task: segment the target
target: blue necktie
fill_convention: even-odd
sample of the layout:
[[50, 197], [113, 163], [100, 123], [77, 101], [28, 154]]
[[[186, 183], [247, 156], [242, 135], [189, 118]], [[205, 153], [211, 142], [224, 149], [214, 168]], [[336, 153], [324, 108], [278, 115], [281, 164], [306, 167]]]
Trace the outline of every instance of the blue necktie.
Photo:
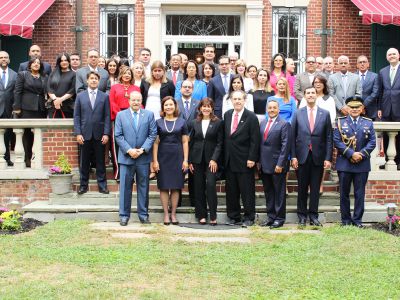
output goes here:
[[189, 116], [189, 101], [185, 101], [185, 115], [187, 119]]
[[92, 109], [94, 109], [95, 99], [95, 91], [92, 91], [90, 92], [91, 94], [90, 100]]
[[136, 132], [137, 128], [137, 112], [133, 112], [133, 126]]
[[6, 71], [3, 70], [2, 78], [1, 78], [3, 86], [6, 87]]
[[362, 86], [364, 86], [365, 78], [365, 74], [362, 74], [361, 77], [361, 82]]
[[227, 75], [223, 75], [224, 77], [224, 82], [223, 82], [225, 93], [228, 93], [229, 89], [229, 85], [227, 79]]

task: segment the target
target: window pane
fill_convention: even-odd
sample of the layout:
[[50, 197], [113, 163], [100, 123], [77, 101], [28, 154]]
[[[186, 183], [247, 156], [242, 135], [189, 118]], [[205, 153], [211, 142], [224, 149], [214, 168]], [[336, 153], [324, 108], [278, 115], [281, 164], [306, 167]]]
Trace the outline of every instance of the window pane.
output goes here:
[[122, 13], [118, 14], [118, 34], [121, 35], [127, 35], [128, 33], [128, 15], [126, 14], [120, 14]]
[[286, 54], [287, 52], [287, 40], [285, 39], [279, 39], [278, 42], [278, 52], [281, 53], [282, 53]]
[[290, 57], [297, 61], [298, 57], [298, 39], [290, 39], [289, 46], [288, 57]]
[[108, 21], [107, 28], [107, 34], [110, 35], [116, 35], [117, 33], [117, 14], [111, 13], [110, 12], [107, 16], [107, 23]]
[[118, 52], [121, 57], [125, 57], [125, 59], [128, 55], [128, 38], [126, 37], [118, 37]]
[[279, 19], [278, 36], [281, 37], [287, 37], [288, 27], [288, 16], [286, 15], [281, 15]]
[[296, 15], [290, 15], [289, 21], [290, 19], [289, 26], [289, 36], [292, 37], [298, 37], [298, 29], [299, 17]]
[[108, 37], [107, 40], [107, 54], [109, 57], [111, 53], [117, 53], [117, 38], [115, 37]]

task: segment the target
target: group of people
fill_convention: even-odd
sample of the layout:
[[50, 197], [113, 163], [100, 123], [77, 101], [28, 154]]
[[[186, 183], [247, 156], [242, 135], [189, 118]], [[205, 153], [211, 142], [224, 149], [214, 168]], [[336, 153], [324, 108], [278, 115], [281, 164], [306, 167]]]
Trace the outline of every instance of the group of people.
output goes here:
[[[376, 143], [372, 120], [398, 121], [399, 115], [398, 105], [400, 85], [399, 51], [392, 48], [387, 51], [389, 66], [381, 70], [378, 75], [368, 70], [368, 60], [364, 55], [357, 58], [357, 73], [350, 73], [349, 57], [343, 56], [338, 58], [339, 71], [335, 73], [333, 59], [309, 56], [306, 60], [306, 72], [295, 75], [295, 62], [279, 53], [273, 56], [269, 69], [248, 65], [236, 55], [222, 55], [215, 63], [215, 46], [207, 45], [203, 52], [204, 62], [200, 64], [183, 54], [171, 55], [169, 71], [159, 59], [152, 62], [150, 49], [140, 49], [139, 59], [130, 66], [129, 61], [116, 56], [103, 61], [95, 48], [87, 52], [88, 65], [80, 66], [80, 54], [60, 53], [52, 70], [50, 64], [42, 61], [40, 47], [34, 44], [30, 49], [30, 60], [20, 65], [18, 74], [8, 68], [9, 56], [5, 51], [0, 51], [0, 63], [3, 71], [0, 89], [0, 112], [3, 118], [17, 117], [22, 118], [74, 118], [74, 130], [80, 150], [80, 187], [77, 194], [87, 193], [90, 168], [95, 166], [99, 192], [108, 193], [105, 167], [110, 156], [114, 169], [114, 176], [120, 183], [120, 223], [125, 226], [129, 222], [133, 182], [137, 184], [139, 221], [149, 223], [148, 204], [149, 180], [156, 177], [164, 213], [164, 224], [177, 224], [176, 211], [186, 176], [188, 180], [190, 198], [200, 224], [217, 225], [217, 205], [216, 180], [225, 178], [228, 224], [250, 226], [254, 224], [255, 212], [255, 173], [259, 173], [264, 186], [268, 218], [261, 224], [275, 228], [282, 226], [285, 220], [286, 178], [290, 165], [296, 170], [298, 179], [298, 223], [304, 226], [309, 218], [310, 223], [319, 226], [318, 205], [325, 170], [331, 167], [333, 145], [339, 150], [336, 165], [340, 181], [342, 224], [360, 226], [363, 212], [365, 187], [370, 169], [369, 156]], [[29, 167], [32, 156], [33, 135], [30, 129], [26, 129], [23, 138], [26, 166]], [[352, 181], [355, 188], [356, 207], [351, 217], [349, 194]], [[12, 165], [9, 154], [9, 141], [12, 131], [5, 134], [7, 164]], [[243, 216], [241, 212], [240, 198], [243, 203]], [[307, 207], [308, 194], [311, 201]]]

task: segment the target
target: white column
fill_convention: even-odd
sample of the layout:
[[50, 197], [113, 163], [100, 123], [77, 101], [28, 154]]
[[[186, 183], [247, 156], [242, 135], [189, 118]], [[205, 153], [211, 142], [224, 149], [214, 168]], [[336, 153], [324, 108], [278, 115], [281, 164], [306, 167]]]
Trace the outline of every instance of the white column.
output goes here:
[[375, 130], [375, 134], [376, 142], [377, 143], [375, 149], [370, 153], [370, 157], [371, 171], [375, 171], [379, 170], [378, 167], [378, 156], [377, 158], [379, 151], [379, 147], [378, 143], [379, 139], [378, 140], [379, 132]]
[[42, 141], [42, 129], [40, 128], [36, 128], [32, 129], [34, 132], [34, 142], [32, 150], [35, 158], [32, 162], [32, 168], [35, 169], [42, 169], [43, 163]]
[[145, 26], [144, 31], [144, 46], [150, 49], [152, 53], [152, 60], [159, 59], [162, 57], [161, 44], [161, 2], [155, 1], [151, 3], [144, 3]]
[[25, 155], [22, 140], [24, 129], [13, 129], [14, 132], [16, 136], [16, 141], [14, 150], [15, 156], [15, 161], [14, 163], [15, 169], [24, 169], [26, 168], [25, 161], [24, 162]]
[[261, 66], [262, 56], [262, 15], [264, 6], [263, 6], [261, 1], [258, 3], [251, 3], [246, 5], [246, 22], [244, 25], [244, 31], [245, 41], [243, 45], [245, 48], [243, 52], [246, 59], [247, 65], [253, 64], [257, 66]]
[[387, 150], [387, 154], [388, 160], [386, 164], [386, 170], [391, 171], [395, 171], [397, 170], [397, 166], [394, 160], [396, 153], [395, 142], [395, 138], [398, 132], [396, 131], [394, 132], [388, 132], [389, 138], [389, 142]]
[[4, 141], [4, 134], [6, 129], [2, 128], [0, 130], [0, 169], [5, 169], [7, 168], [7, 164], [5, 159], [3, 158], [6, 151], [6, 149]]

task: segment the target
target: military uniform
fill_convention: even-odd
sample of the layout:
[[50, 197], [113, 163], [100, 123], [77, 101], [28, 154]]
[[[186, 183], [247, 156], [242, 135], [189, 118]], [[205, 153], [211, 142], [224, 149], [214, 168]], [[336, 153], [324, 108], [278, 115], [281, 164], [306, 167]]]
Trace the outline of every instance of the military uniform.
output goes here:
[[[370, 161], [370, 154], [374, 149], [376, 145], [376, 138], [372, 120], [365, 117], [359, 116], [355, 119], [349, 115], [338, 118], [333, 138], [335, 147], [339, 150], [336, 162], [336, 169], [338, 173], [340, 185], [340, 204], [342, 225], [355, 225], [361, 227], [362, 219], [364, 208], [365, 188], [368, 178], [369, 171], [371, 170]], [[353, 217], [351, 216], [350, 207], [350, 199], [349, 195], [352, 181], [354, 186], [354, 195], [355, 199]], [[356, 162], [351, 157], [356, 152], [362, 153], [362, 161]]]

